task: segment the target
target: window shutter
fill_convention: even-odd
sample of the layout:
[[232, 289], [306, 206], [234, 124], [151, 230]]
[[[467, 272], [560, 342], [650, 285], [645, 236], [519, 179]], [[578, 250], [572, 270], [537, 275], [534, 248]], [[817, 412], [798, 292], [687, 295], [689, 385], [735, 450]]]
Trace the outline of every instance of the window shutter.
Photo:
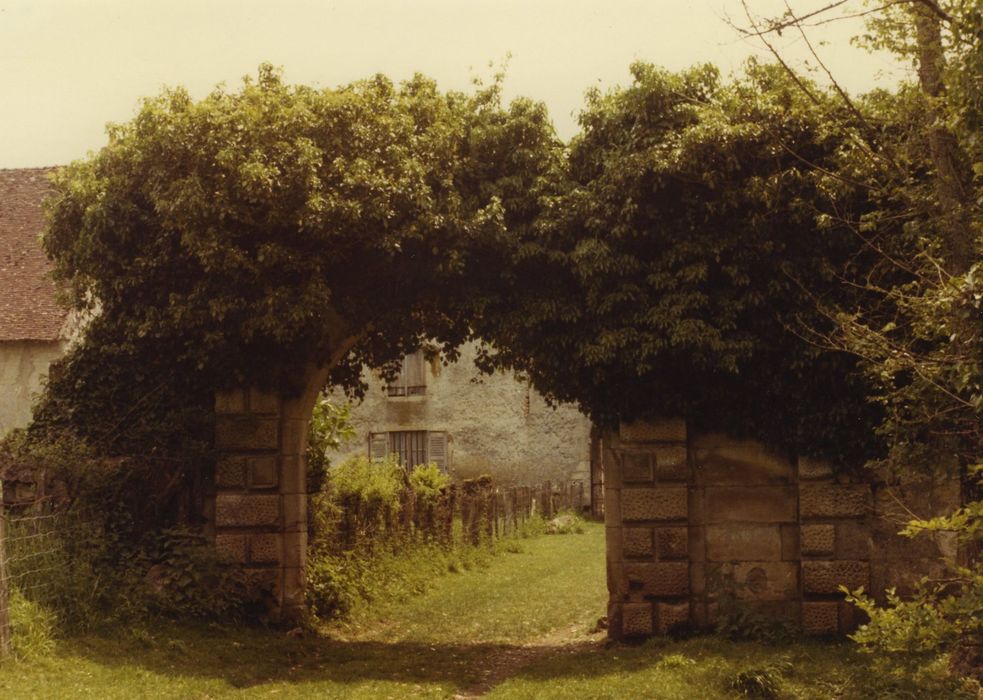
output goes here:
[[369, 438], [369, 456], [371, 461], [382, 461], [389, 455], [389, 437], [387, 432], [380, 433], [370, 433]]
[[448, 468], [448, 454], [447, 433], [432, 431], [428, 433], [428, 461], [436, 464], [442, 471], [446, 472]]
[[404, 358], [403, 371], [403, 377], [405, 381], [405, 393], [407, 396], [412, 395], [423, 395], [426, 391], [426, 361], [422, 350], [417, 350], [414, 354], [408, 355]]

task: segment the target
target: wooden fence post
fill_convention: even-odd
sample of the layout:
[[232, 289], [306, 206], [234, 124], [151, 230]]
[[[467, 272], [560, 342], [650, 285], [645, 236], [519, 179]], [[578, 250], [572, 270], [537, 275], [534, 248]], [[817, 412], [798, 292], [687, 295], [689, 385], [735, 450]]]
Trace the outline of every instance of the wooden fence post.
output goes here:
[[10, 653], [12, 646], [9, 608], [10, 596], [9, 575], [6, 548], [6, 510], [4, 505], [2, 480], [0, 482], [0, 658], [6, 657]]

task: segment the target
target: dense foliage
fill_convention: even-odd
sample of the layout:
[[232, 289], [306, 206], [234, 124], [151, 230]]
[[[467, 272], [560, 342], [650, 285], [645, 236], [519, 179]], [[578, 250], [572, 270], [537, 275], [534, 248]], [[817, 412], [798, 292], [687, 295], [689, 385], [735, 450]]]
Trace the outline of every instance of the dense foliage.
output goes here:
[[[950, 650], [957, 670], [983, 677], [983, 662], [978, 647], [983, 628], [983, 565], [977, 556], [983, 540], [983, 507], [979, 498], [983, 471], [983, 223], [983, 144], [978, 137], [983, 111], [983, 5], [977, 0], [927, 2], [910, 0], [870, 10], [867, 44], [896, 52], [917, 68], [917, 83], [903, 86], [897, 93], [869, 98], [866, 128], [858, 134], [860, 145], [837, 173], [864, 182], [877, 206], [850, 224], [880, 257], [876, 267], [894, 274], [887, 282], [872, 274], [862, 281], [875, 302], [851, 311], [839, 308], [829, 344], [857, 355], [872, 382], [872, 396], [884, 409], [884, 419], [877, 428], [888, 449], [873, 465], [902, 478], [962, 479], [964, 504], [953, 512], [912, 520], [901, 533], [913, 537], [939, 535], [957, 538], [961, 553], [940, 579], [923, 579], [913, 598], [902, 598], [890, 590], [885, 608], [861, 591], [850, 598], [871, 617], [854, 638], [883, 654], [931, 655]], [[801, 25], [788, 10], [782, 25]]]
[[111, 127], [109, 143], [94, 156], [66, 167], [57, 175], [44, 244], [76, 310], [93, 312], [84, 340], [67, 361], [62, 380], [52, 382], [39, 416], [46, 423], [66, 422], [93, 438], [125, 416], [134, 436], [159, 445], [162, 431], [184, 436], [197, 430], [131, 425], [146, 402], [163, 407], [158, 423], [183, 410], [181, 393], [198, 407], [216, 386], [250, 382], [291, 389], [305, 364], [336, 365], [335, 381], [357, 390], [361, 365], [384, 366], [428, 337], [454, 347], [468, 332], [466, 310], [450, 315], [443, 300], [456, 295], [481, 259], [480, 250], [525, 226], [535, 209], [528, 204], [547, 185], [559, 155], [543, 106], [521, 99], [503, 108], [497, 83], [470, 95], [439, 92], [433, 82], [419, 76], [397, 87], [381, 76], [331, 90], [285, 85], [271, 66], [262, 66], [255, 81], [247, 79], [239, 93], [219, 89], [197, 103], [179, 88], [145, 101], [133, 121]]
[[[979, 544], [978, 464], [983, 462], [983, 304], [980, 245], [983, 164], [981, 10], [979, 1], [897, 2], [873, 11], [869, 41], [914, 59], [920, 82], [853, 100], [775, 67], [754, 64], [728, 84], [709, 66], [674, 74], [636, 63], [628, 88], [589, 93], [580, 135], [563, 152], [541, 106], [522, 100], [503, 108], [497, 84], [470, 95], [443, 92], [419, 77], [397, 87], [382, 76], [333, 90], [286, 86], [268, 65], [238, 92], [218, 91], [196, 103], [178, 89], [146, 101], [132, 122], [114, 127], [102, 152], [59, 173], [45, 244], [77, 310], [93, 313], [84, 339], [52, 381], [36, 415], [35, 437], [70, 428], [103, 453], [140, 453], [179, 488], [195, 481], [209, 458], [209, 403], [215, 387], [245, 382], [290, 389], [302, 366], [328, 364], [335, 383], [357, 392], [362, 366], [385, 366], [430, 338], [451, 356], [459, 342], [474, 335], [491, 343], [482, 366], [518, 368], [552, 399], [574, 401], [600, 425], [656, 415], [682, 415], [695, 424], [753, 436], [800, 454], [823, 455], [856, 467], [865, 460], [897, 470], [960, 475], [971, 498], [965, 509], [909, 529], [958, 532], [969, 547]], [[882, 611], [858, 595], [873, 619], [860, 638], [887, 647], [952, 644], [979, 629], [980, 567], [961, 562], [948, 589], [926, 589], [918, 603]], [[372, 495], [373, 513], [392, 518], [399, 490], [364, 464], [352, 466], [338, 498]]]
[[636, 63], [631, 86], [605, 94], [592, 92], [581, 118], [583, 133], [571, 143], [567, 189], [544, 208], [540, 238], [518, 250], [514, 263], [529, 286], [513, 308], [496, 308], [486, 319], [499, 354], [490, 360], [521, 367], [552, 397], [576, 402], [601, 424], [652, 415], [683, 415], [695, 423], [751, 434], [780, 446], [860, 463], [876, 449], [869, 436], [878, 412], [864, 401], [868, 389], [854, 356], [815, 345], [803, 337], [809, 329], [834, 327], [822, 308], [857, 303], [859, 295], [839, 280], [856, 276], [866, 260], [861, 241], [828, 212], [825, 192], [835, 187], [838, 206], [857, 217], [870, 205], [863, 188], [846, 186], [827, 174], [851, 147], [851, 132], [831, 128], [843, 111], [832, 97], [815, 88], [821, 99], [817, 105], [776, 67], [750, 65], [746, 76], [724, 85], [713, 68], [704, 66], [677, 74]]

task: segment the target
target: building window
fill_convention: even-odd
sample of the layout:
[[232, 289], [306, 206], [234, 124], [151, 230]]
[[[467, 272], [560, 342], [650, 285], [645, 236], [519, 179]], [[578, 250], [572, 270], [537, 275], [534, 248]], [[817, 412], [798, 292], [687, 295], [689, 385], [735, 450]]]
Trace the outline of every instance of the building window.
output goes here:
[[418, 396], [426, 393], [426, 369], [427, 363], [422, 350], [418, 350], [414, 353], [404, 357], [399, 374], [392, 382], [387, 385], [387, 396]]
[[442, 431], [391, 431], [369, 434], [369, 456], [374, 461], [385, 459], [389, 454], [395, 454], [404, 468], [410, 468], [423, 464], [435, 463], [443, 471], [447, 470], [449, 461], [448, 457], [447, 434]]

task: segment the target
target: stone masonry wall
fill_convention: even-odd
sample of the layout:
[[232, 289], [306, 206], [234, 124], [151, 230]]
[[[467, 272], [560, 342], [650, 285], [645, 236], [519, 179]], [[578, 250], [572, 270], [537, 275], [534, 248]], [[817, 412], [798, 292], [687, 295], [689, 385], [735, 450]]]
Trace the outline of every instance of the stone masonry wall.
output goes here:
[[[459, 360], [448, 365], [433, 363], [426, 372], [426, 392], [421, 396], [389, 397], [378, 374], [366, 369], [362, 376], [368, 387], [364, 399], [353, 406], [352, 419], [358, 437], [330, 456], [332, 463], [338, 463], [351, 456], [368, 454], [368, 435], [374, 432], [432, 430], [445, 432], [448, 438], [449, 472], [459, 480], [490, 474], [499, 485], [541, 483], [546, 480], [562, 481], [589, 480], [590, 420], [571, 405], [549, 406], [541, 395], [511, 373], [499, 372], [483, 376], [473, 364], [479, 347], [469, 342], [461, 347]], [[338, 401], [346, 400], [340, 391], [331, 396]]]
[[41, 391], [50, 365], [64, 354], [67, 344], [63, 341], [0, 341], [0, 438], [14, 428], [25, 427], [30, 421], [34, 396]]
[[289, 620], [303, 611], [304, 562], [307, 544], [307, 501], [304, 453], [308, 416], [296, 415], [296, 402], [285, 401], [273, 394], [252, 390], [240, 389], [216, 394], [215, 447], [220, 452], [215, 466], [213, 512], [207, 514], [218, 555], [227, 562], [243, 566], [251, 586], [268, 594], [269, 617], [274, 620]]
[[955, 557], [955, 543], [941, 538], [913, 542], [895, 535], [904, 519], [941, 513], [959, 503], [959, 481], [903, 485], [875, 479], [861, 482], [837, 476], [821, 461], [778, 454], [755, 442], [712, 433], [692, 433], [681, 420], [628, 424], [601, 439], [606, 486], [605, 502], [610, 635], [616, 638], [634, 638], [666, 633], [678, 625], [709, 627], [720, 617], [723, 603], [751, 606], [760, 614], [789, 621], [814, 634], [843, 634], [857, 625], [853, 607], [844, 602], [838, 586], [861, 587], [880, 596], [888, 586], [910, 584], [922, 575], [939, 570], [941, 556]]

